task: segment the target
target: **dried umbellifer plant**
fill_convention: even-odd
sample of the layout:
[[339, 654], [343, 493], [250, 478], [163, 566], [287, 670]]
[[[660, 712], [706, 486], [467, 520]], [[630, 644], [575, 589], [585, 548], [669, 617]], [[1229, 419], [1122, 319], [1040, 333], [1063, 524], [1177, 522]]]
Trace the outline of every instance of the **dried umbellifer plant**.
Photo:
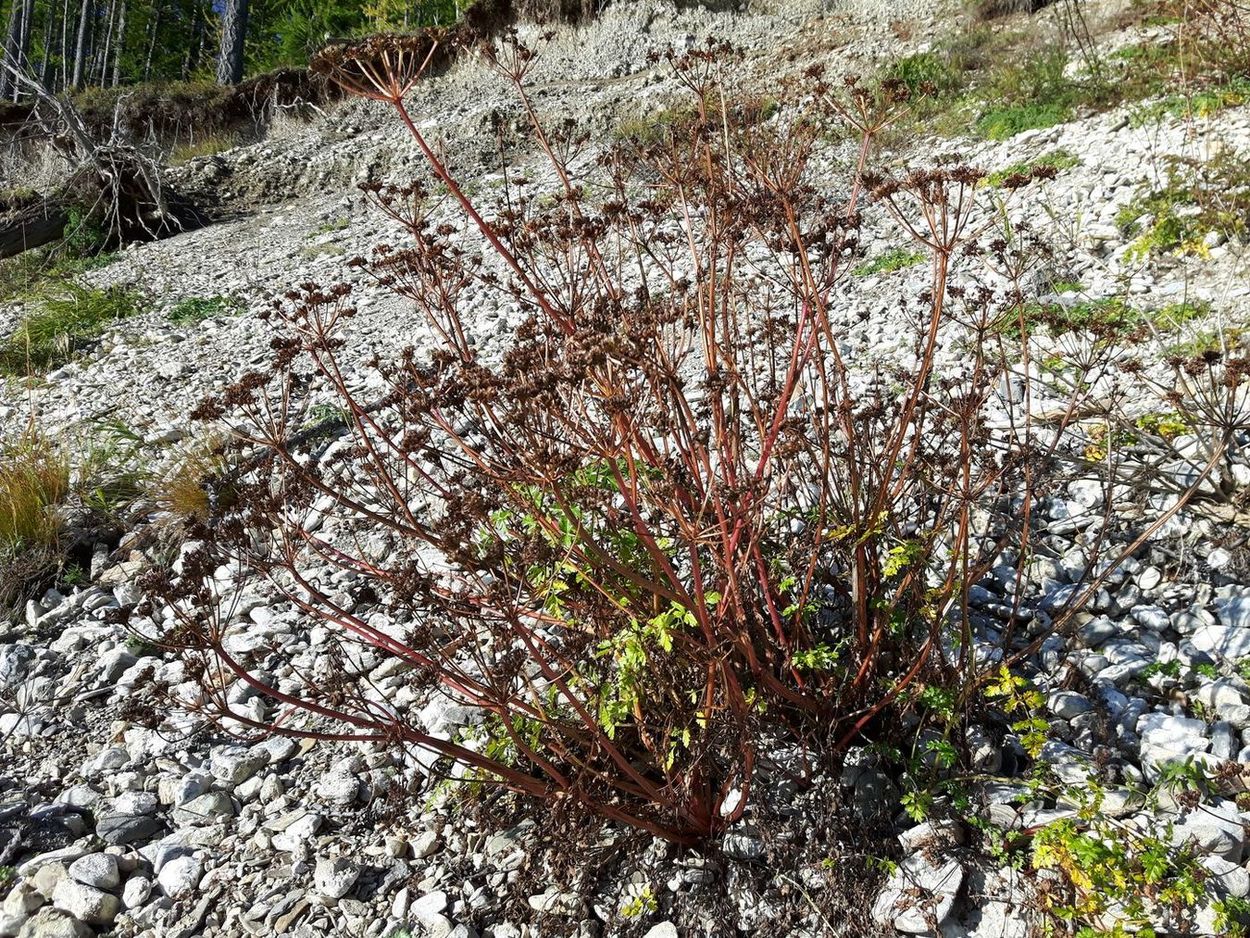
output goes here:
[[[147, 581], [165, 642], [193, 662], [205, 705], [241, 729], [413, 746], [430, 772], [470, 777], [689, 843], [719, 832], [743, 816], [760, 768], [778, 748], [821, 754], [890, 733], [905, 702], [925, 684], [978, 673], [967, 592], [1018, 538], [1045, 469], [1025, 424], [1002, 430], [1014, 360], [993, 347], [985, 318], [970, 327], [952, 305], [989, 308], [988, 295], [957, 294], [950, 271], [973, 240], [979, 172], [963, 167], [918, 171], [892, 183], [863, 174], [872, 138], [885, 124], [866, 109], [906, 107], [900, 89], [835, 88], [810, 73], [797, 103], [771, 119], [730, 95], [723, 75], [734, 50], [714, 42], [670, 59], [693, 104], [660, 132], [574, 161], [574, 142], [544, 129], [525, 88], [534, 53], [508, 40], [489, 55], [516, 89], [555, 192], [508, 170], [501, 204], [487, 212], [472, 201], [414, 122], [403, 100], [433, 48], [423, 39], [379, 39], [335, 50], [318, 63], [352, 92], [388, 101], [427, 158], [434, 181], [365, 191], [410, 237], [353, 262], [413, 304], [435, 344], [428, 357], [410, 348], [369, 366], [384, 390], [372, 397], [344, 349], [343, 327], [356, 315], [349, 287], [305, 284], [274, 304], [273, 362], [200, 407], [198, 417], [227, 424], [252, 454], [175, 569]], [[861, 201], [869, 190], [932, 255], [930, 289], [905, 303], [916, 325], [900, 355], [874, 364], [850, 360], [838, 290], [856, 253]], [[266, 577], [297, 609], [343, 636], [343, 648], [276, 681], [238, 647], [218, 577], [224, 566]], [[828, 121], [842, 114], [863, 132], [859, 163], [834, 190], [819, 183], [812, 163]], [[491, 293], [518, 319], [506, 352], [484, 352], [468, 314]], [[426, 723], [409, 703], [432, 691], [484, 716], [481, 725], [453, 732]], [[953, 373], [938, 373], [938, 352], [949, 329], [968, 330], [980, 350]], [[345, 436], [308, 431], [314, 391], [333, 398]], [[279, 708], [271, 718], [228, 702], [239, 680]], [[265, 648], [269, 671], [285, 649]]]

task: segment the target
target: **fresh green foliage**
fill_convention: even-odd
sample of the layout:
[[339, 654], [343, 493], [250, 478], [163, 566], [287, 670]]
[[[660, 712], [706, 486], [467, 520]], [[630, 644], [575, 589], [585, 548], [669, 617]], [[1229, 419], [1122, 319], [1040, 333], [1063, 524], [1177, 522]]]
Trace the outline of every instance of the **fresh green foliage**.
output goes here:
[[94, 219], [87, 215], [79, 208], [71, 208], [63, 232], [60, 250], [65, 256], [72, 258], [87, 258], [100, 254], [108, 240], [107, 233]]
[[926, 260], [926, 255], [920, 252], [908, 248], [901, 247], [888, 250], [875, 258], [858, 265], [853, 271], [856, 276], [874, 276], [893, 272], [922, 263]]
[[1144, 310], [1131, 305], [1124, 297], [1114, 296], [1069, 304], [1037, 302], [1026, 304], [1022, 311], [1011, 310], [997, 326], [1001, 333], [1018, 339], [1021, 315], [1030, 332], [1044, 327], [1053, 335], [1093, 331], [1104, 335], [1127, 334], [1144, 327], [1160, 333], [1171, 333], [1209, 314], [1210, 305], [1202, 301], [1179, 301], [1154, 310]]
[[1049, 911], [1059, 919], [1073, 922], [1084, 929], [1096, 927], [1111, 920], [1135, 934], [1152, 934], [1154, 904], [1191, 911], [1206, 894], [1204, 869], [1191, 852], [1171, 846], [1170, 831], [1156, 829], [1141, 833], [1098, 814], [1105, 794], [1092, 782], [1088, 793], [1070, 788], [1071, 796], [1082, 799], [1078, 818], [1058, 821], [1046, 826], [1033, 837], [1032, 863], [1035, 869], [1057, 871], [1071, 888], [1069, 901], [1050, 900]]
[[1175, 679], [1180, 677], [1181, 671], [1181, 662], [1175, 659], [1167, 662], [1152, 662], [1139, 672], [1138, 677], [1144, 681], [1159, 675]]
[[1040, 714], [1045, 704], [1044, 696], [1025, 678], [1013, 673], [1003, 665], [996, 681], [987, 688], [985, 693], [987, 698], [998, 701], [1007, 715], [1018, 717], [1010, 726], [1019, 735], [1021, 745], [1031, 757], [1038, 757], [1047, 740], [1049, 725]]
[[88, 288], [68, 280], [42, 302], [41, 307], [25, 317], [11, 335], [0, 344], [0, 374], [21, 375], [29, 371], [44, 372], [69, 361], [80, 348], [118, 322], [141, 312], [145, 303], [140, 295], [124, 287]]
[[237, 315], [245, 310], [245, 305], [241, 298], [234, 296], [216, 295], [209, 297], [193, 297], [182, 300], [173, 307], [166, 316], [169, 321], [179, 325], [194, 324], [212, 318], [227, 317]]

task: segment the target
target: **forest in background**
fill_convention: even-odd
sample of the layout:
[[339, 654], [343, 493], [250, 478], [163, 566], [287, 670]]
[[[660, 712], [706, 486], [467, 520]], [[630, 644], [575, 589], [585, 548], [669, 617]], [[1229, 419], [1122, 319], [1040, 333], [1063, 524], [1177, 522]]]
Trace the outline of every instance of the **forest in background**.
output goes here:
[[[3, 61], [18, 67], [53, 93], [90, 87], [120, 87], [141, 82], [216, 80], [223, 85], [282, 66], [305, 65], [309, 54], [330, 38], [454, 22], [465, 0], [105, 0], [0, 0], [0, 19], [4, 36]], [[0, 68], [0, 100], [16, 101], [23, 94], [7, 70]]]

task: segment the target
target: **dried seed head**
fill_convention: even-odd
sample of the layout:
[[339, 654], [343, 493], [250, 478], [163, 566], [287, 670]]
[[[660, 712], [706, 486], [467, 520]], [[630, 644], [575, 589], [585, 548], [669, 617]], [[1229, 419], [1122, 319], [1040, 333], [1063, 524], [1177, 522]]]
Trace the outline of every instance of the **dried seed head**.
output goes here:
[[446, 38], [446, 30], [431, 28], [414, 35], [375, 35], [359, 41], [328, 46], [315, 55], [310, 64], [312, 71], [328, 76], [350, 94], [390, 103], [397, 103], [413, 88]]

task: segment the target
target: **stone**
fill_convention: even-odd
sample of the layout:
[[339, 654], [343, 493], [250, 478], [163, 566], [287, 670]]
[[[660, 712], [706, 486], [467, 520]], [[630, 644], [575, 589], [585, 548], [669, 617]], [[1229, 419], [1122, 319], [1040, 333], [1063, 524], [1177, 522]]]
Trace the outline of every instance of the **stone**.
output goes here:
[[654, 926], [645, 933], [644, 938], [679, 938], [679, 933], [675, 925], [670, 921], [664, 921]]
[[1231, 554], [1226, 550], [1222, 548], [1214, 548], [1208, 554], [1206, 558], [1207, 565], [1213, 569], [1218, 570], [1223, 568], [1231, 562], [1232, 558]]
[[1205, 707], [1211, 710], [1215, 710], [1224, 705], [1239, 705], [1247, 703], [1247, 695], [1241, 683], [1225, 678], [1221, 678], [1201, 686], [1193, 693], [1193, 697]]
[[967, 912], [963, 921], [948, 920], [940, 930], [941, 938], [1028, 938], [1035, 933], [1025, 910], [1020, 903], [997, 900], [980, 901]]
[[152, 882], [145, 876], [133, 876], [126, 881], [122, 894], [122, 903], [128, 909], [135, 909], [145, 904], [152, 893]]
[[1250, 873], [1240, 865], [1218, 856], [1205, 856], [1200, 859], [1201, 864], [1211, 873], [1210, 881], [1220, 894], [1237, 898], [1244, 898], [1250, 894]]
[[319, 895], [332, 900], [341, 899], [352, 889], [360, 875], [360, 867], [352, 861], [343, 857], [318, 859], [314, 872], [314, 885]]
[[136, 816], [116, 814], [106, 814], [97, 818], [96, 827], [96, 834], [108, 844], [119, 846], [148, 841], [164, 829], [164, 825], [155, 817]]
[[359, 779], [351, 772], [335, 768], [324, 774], [318, 782], [316, 793], [322, 800], [335, 804], [345, 805], [353, 803], [359, 795], [360, 785]]
[[898, 835], [898, 839], [905, 853], [912, 854], [938, 847], [947, 847], [964, 842], [963, 830], [959, 823], [953, 820], [937, 820], [924, 822]]
[[242, 747], [226, 747], [213, 752], [210, 763], [210, 772], [214, 777], [227, 784], [236, 785], [247, 780], [268, 763], [267, 753], [262, 750], [250, 749]]
[[1135, 621], [1143, 627], [1157, 633], [1164, 633], [1171, 625], [1171, 618], [1163, 609], [1156, 605], [1138, 605], [1131, 608], [1130, 615]]
[[272, 765], [283, 762], [295, 755], [300, 750], [297, 742], [289, 737], [274, 735], [251, 747], [250, 751], [264, 757], [267, 764]]
[[1174, 824], [1172, 831], [1173, 844], [1178, 846], [1185, 843], [1192, 844], [1197, 851], [1219, 857], [1236, 864], [1240, 864], [1245, 850], [1246, 833], [1241, 816], [1234, 802], [1220, 801], [1191, 812]]
[[174, 808], [172, 814], [174, 822], [182, 826], [204, 826], [217, 823], [234, 815], [233, 802], [225, 792], [217, 791], [210, 791], [191, 800], [184, 805]]
[[419, 922], [425, 923], [442, 914], [447, 908], [448, 898], [444, 890], [430, 892], [411, 902], [409, 906], [409, 914]]
[[53, 906], [88, 924], [103, 925], [111, 924], [119, 911], [120, 903], [117, 897], [109, 893], [67, 878], [58, 883], [51, 898]]
[[1141, 757], [1144, 765], [1158, 766], [1168, 762], [1182, 760], [1195, 754], [1207, 752], [1210, 745], [1206, 724], [1199, 720], [1169, 715], [1164, 713], [1153, 712], [1144, 714], [1137, 720], [1136, 731], [1141, 740]]
[[18, 933], [18, 938], [93, 938], [94, 933], [92, 929], [71, 915], [59, 910], [44, 908], [25, 922]]
[[1094, 706], [1087, 697], [1074, 691], [1058, 691], [1051, 694], [1048, 703], [1050, 709], [1055, 716], [1063, 720], [1071, 720], [1091, 710]]
[[193, 892], [198, 886], [203, 874], [203, 863], [194, 855], [181, 855], [168, 860], [161, 866], [157, 876], [157, 881], [166, 895], [172, 898], [177, 898]]
[[30, 883], [20, 882], [12, 887], [0, 906], [4, 913], [21, 918], [23, 921], [45, 904], [45, 899]]
[[913, 854], [899, 863], [872, 907], [872, 918], [882, 926], [891, 926], [905, 934], [923, 935], [932, 933], [931, 922], [936, 922], [940, 926], [950, 913], [964, 878], [964, 868], [954, 859], [935, 864], [922, 854]]
[[121, 880], [116, 857], [110, 854], [96, 853], [79, 858], [69, 865], [68, 872], [70, 877], [80, 883], [105, 891], [115, 890], [120, 884]]
[[1206, 625], [1194, 630], [1190, 640], [1197, 650], [1235, 661], [1250, 655], [1250, 628], [1225, 625]]
[[35, 872], [30, 881], [33, 886], [41, 895], [50, 900], [57, 886], [68, 877], [66, 866], [59, 862], [51, 862], [40, 866]]

